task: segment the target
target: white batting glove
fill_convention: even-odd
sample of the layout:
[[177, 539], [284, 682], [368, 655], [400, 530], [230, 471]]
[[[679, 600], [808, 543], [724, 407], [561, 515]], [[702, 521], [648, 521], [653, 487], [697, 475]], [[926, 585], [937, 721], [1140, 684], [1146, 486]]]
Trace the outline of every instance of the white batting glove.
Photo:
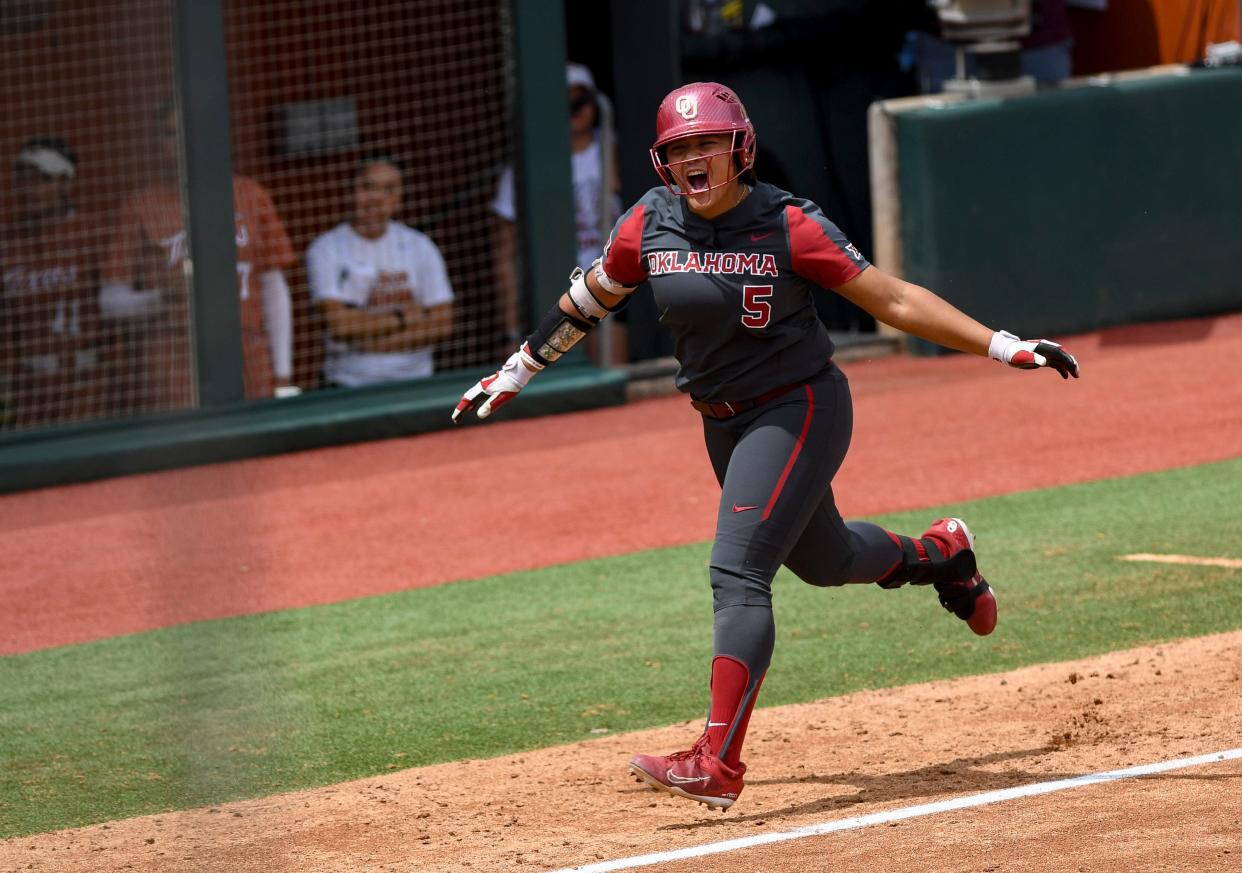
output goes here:
[[497, 372], [480, 380], [462, 396], [452, 414], [453, 423], [459, 423], [462, 414], [476, 408], [478, 419], [485, 419], [519, 393], [542, 367], [528, 352], [527, 347], [524, 343], [522, 348], [513, 354]]
[[1076, 358], [1056, 343], [1045, 339], [1026, 341], [1007, 331], [999, 331], [994, 333], [989, 346], [988, 357], [1020, 369], [1035, 369], [1043, 367], [1052, 367], [1066, 380], [1070, 377], [1079, 378], [1079, 366]]

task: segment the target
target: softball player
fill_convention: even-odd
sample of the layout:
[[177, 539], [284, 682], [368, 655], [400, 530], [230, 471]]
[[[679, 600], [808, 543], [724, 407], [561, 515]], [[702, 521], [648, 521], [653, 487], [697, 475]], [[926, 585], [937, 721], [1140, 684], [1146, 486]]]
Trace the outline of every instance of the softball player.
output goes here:
[[625, 302], [635, 285], [649, 280], [663, 321], [674, 333], [678, 386], [702, 415], [707, 451], [722, 490], [709, 568], [715, 606], [710, 712], [704, 732], [690, 749], [670, 755], [632, 757], [629, 773], [656, 788], [724, 810], [735, 801], [743, 787], [741, 752], [751, 711], [771, 658], [775, 638], [770, 582], [781, 564], [817, 587], [869, 582], [890, 589], [909, 583], [934, 586], [942, 606], [982, 636], [993, 632], [997, 616], [995, 596], [977, 569], [971, 531], [960, 518], [939, 519], [917, 539], [862, 522], [842, 522], [830, 485], [847, 452], [853, 422], [847, 377], [832, 362], [833, 346], [815, 311], [812, 294], [831, 288], [887, 324], [947, 347], [981, 355], [1024, 369], [1051, 367], [1065, 378], [1078, 376], [1078, 362], [1056, 343], [990, 330], [927, 290], [875, 269], [814, 204], [754, 179], [755, 131], [736, 93], [717, 83], [693, 83], [674, 90], [659, 105], [651, 157], [664, 186], [650, 190], [617, 223], [602, 258], [586, 272], [574, 270], [569, 290], [501, 369], [468, 389], [453, 413], [454, 422], [472, 408], [484, 419]]

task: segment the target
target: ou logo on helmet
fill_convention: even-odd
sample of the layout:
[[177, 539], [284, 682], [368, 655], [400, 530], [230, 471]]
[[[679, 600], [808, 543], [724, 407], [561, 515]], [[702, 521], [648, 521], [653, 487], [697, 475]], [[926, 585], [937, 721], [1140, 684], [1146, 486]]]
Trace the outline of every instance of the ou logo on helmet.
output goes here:
[[675, 111], [686, 120], [692, 120], [697, 116], [698, 112], [697, 96], [693, 94], [683, 94], [678, 96], [675, 102]]

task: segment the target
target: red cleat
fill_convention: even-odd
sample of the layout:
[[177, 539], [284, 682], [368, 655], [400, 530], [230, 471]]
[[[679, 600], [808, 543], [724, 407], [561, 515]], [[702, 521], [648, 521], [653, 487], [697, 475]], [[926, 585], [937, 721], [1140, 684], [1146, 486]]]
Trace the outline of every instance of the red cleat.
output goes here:
[[691, 749], [666, 756], [636, 755], [629, 761], [629, 772], [638, 781], [647, 783], [654, 790], [660, 790], [704, 804], [710, 809], [717, 808], [723, 811], [731, 806], [743, 789], [743, 776], [747, 766], [740, 762], [736, 770], [729, 768], [711, 752], [706, 733], [699, 738]]
[[[976, 635], [989, 635], [997, 624], [997, 605], [992, 589], [977, 570], [971, 578], [955, 581], [934, 583], [942, 606], [966, 622]], [[973, 552], [974, 536], [961, 518], [945, 518], [937, 521], [922, 535], [924, 540], [930, 539], [937, 545], [946, 559], [951, 558], [963, 551], [969, 550]]]

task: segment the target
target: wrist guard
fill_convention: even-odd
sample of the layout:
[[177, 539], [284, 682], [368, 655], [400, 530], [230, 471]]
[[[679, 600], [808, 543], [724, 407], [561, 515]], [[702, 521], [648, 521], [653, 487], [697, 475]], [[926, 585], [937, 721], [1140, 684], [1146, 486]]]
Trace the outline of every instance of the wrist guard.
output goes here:
[[598, 319], [593, 322], [568, 315], [561, 310], [558, 303], [550, 310], [526, 340], [526, 346], [534, 360], [542, 366], [555, 362], [581, 340], [598, 323]]
[[586, 284], [584, 270], [576, 267], [570, 276], [570, 287], [567, 293], [576, 311], [576, 315], [569, 315], [562, 311], [558, 303], [546, 314], [538, 326], [525, 341], [531, 355], [539, 364], [544, 365], [554, 362], [571, 349], [605, 317], [611, 312], [622, 307], [608, 307], [597, 298]]

